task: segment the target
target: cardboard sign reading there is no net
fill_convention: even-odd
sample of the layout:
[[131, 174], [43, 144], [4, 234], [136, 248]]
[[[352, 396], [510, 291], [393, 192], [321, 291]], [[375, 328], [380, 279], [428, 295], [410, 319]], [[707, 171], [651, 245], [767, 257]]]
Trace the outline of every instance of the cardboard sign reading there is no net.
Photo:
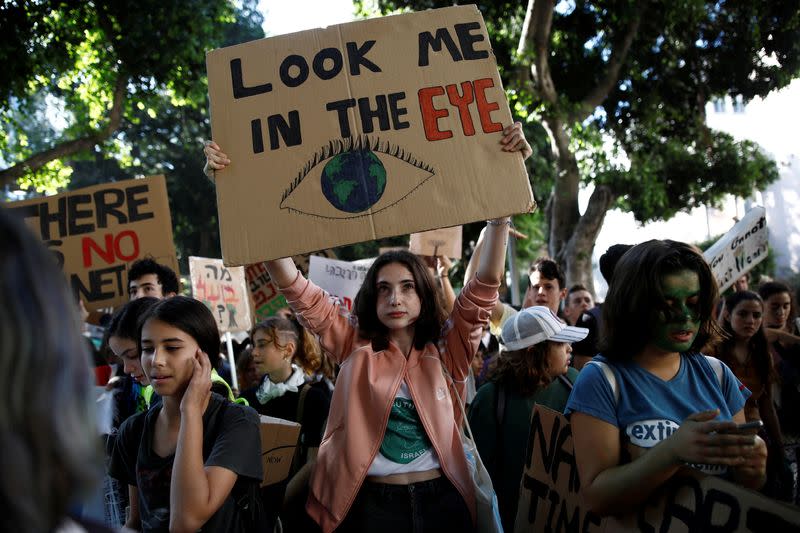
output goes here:
[[128, 301], [128, 268], [132, 262], [148, 256], [178, 272], [178, 267], [172, 235], [171, 220], [164, 176], [153, 176], [147, 178], [121, 181], [83, 188], [52, 196], [6, 204], [9, 210], [24, 218], [26, 223], [54, 253], [64, 271], [73, 290], [85, 303], [87, 310], [118, 306]]
[[483, 19], [474, 5], [372, 19], [255, 41], [210, 52], [207, 57], [213, 138], [233, 161], [216, 179], [223, 258], [228, 265], [239, 265], [352, 243], [455, 225], [532, 210], [535, 203], [520, 153], [501, 152], [502, 129], [512, 121]]
[[650, 499], [638, 506], [632, 506], [626, 514], [603, 518], [590, 511], [581, 495], [581, 481], [578, 472], [570, 424], [564, 415], [537, 404], [532, 414], [525, 467], [520, 486], [520, 495], [514, 527], [516, 533], [549, 531], [556, 532], [678, 532], [709, 531], [728, 532], [749, 531], [770, 533], [780, 531], [800, 531], [800, 510], [716, 477], [703, 474], [696, 470], [684, 468], [650, 495]]

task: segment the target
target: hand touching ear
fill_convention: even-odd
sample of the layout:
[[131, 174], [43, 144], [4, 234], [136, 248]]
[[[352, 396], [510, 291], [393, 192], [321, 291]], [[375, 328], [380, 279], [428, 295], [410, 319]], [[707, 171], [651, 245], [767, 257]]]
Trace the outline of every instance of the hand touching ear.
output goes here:
[[181, 401], [181, 410], [186, 411], [190, 409], [198, 409], [202, 412], [204, 411], [211, 394], [211, 365], [208, 356], [198, 348], [196, 355], [190, 363], [193, 369], [191, 379]]

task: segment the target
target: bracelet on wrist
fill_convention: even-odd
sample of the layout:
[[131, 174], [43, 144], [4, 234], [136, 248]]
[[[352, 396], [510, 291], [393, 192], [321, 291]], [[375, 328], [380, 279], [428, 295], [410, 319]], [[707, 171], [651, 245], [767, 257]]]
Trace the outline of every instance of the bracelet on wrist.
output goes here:
[[487, 225], [496, 226], [501, 226], [506, 225], [510, 227], [512, 226], [512, 222], [510, 218], [509, 219], [502, 221], [504, 220], [499, 220], [495, 219], [487, 220]]

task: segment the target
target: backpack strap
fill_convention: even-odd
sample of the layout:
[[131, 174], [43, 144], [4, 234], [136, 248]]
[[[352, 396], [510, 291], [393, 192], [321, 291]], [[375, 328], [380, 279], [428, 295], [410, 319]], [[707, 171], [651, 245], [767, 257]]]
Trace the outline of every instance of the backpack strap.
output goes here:
[[[592, 360], [587, 363], [599, 367], [603, 373], [613, 393], [615, 404], [619, 403], [619, 397], [620, 395], [618, 383], [614, 372], [608, 364], [600, 361]], [[713, 357], [708, 356], [704, 356], [714, 371], [720, 387], [722, 387], [724, 372], [723, 363], [719, 360]]]
[[573, 389], [573, 382], [564, 374], [560, 374], [557, 378], [559, 382], [563, 385], [570, 391]]
[[306, 397], [311, 387], [311, 383], [306, 383], [300, 388], [295, 421], [299, 424], [301, 424], [301, 431], [290, 469], [290, 475], [294, 475], [305, 463], [307, 454], [307, 448], [304, 441], [304, 428], [302, 427], [304, 412], [304, 405]]
[[606, 379], [611, 389], [614, 398], [615, 406], [618, 404], [620, 394], [619, 387], [616, 376], [611, 368], [607, 363], [595, 360], [592, 360], [587, 363], [599, 367]]
[[507, 396], [507, 390], [499, 382], [495, 384], [495, 397], [496, 411], [495, 415], [496, 437], [496, 447], [494, 471], [496, 476], [502, 476], [504, 461], [504, 435], [503, 424], [505, 415]]
[[720, 388], [722, 388], [723, 380], [724, 373], [723, 364], [719, 359], [710, 356], [704, 355], [707, 361], [714, 371], [716, 375]]
[[300, 390], [297, 408], [296, 415], [296, 422], [302, 425], [302, 421], [304, 413], [304, 405], [305, 399], [311, 386], [311, 383], [305, 383]]

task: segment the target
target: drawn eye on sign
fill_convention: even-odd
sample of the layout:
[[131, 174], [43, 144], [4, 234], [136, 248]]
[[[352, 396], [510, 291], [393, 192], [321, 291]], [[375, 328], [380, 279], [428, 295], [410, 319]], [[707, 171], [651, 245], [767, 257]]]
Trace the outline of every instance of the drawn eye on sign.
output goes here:
[[402, 148], [369, 136], [358, 136], [332, 140], [320, 149], [304, 167], [282, 195], [280, 208], [307, 215], [332, 219], [343, 219], [367, 216], [388, 209], [402, 201], [428, 180], [436, 174], [433, 168]]
[[[233, 163], [226, 170], [226, 179], [216, 181], [222, 254], [228, 266], [247, 265], [281, 257], [289, 257], [353, 243], [459, 225], [533, 210], [535, 203], [521, 153], [504, 152], [500, 146], [503, 126], [513, 122], [485, 23], [474, 4], [378, 18], [261, 39], [211, 51], [206, 55], [213, 139], [224, 148]], [[455, 200], [464, 197], [470, 200], [453, 205]]]

